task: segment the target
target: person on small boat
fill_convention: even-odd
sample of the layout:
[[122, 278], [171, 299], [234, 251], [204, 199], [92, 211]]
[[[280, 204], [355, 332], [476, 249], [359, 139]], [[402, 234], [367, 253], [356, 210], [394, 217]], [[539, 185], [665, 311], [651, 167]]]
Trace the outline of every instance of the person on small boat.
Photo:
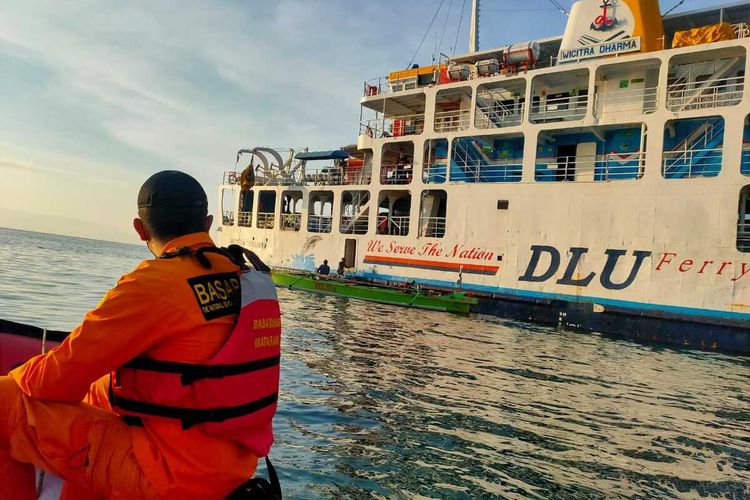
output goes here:
[[[135, 270], [123, 276], [60, 346], [27, 362], [0, 379], [0, 500], [36, 499], [34, 465], [65, 479], [62, 499], [124, 498], [224, 498], [246, 482], [254, 473], [259, 458], [267, 455], [273, 440], [272, 422], [279, 390], [280, 314], [273, 284], [266, 274], [248, 269], [232, 253], [216, 248], [208, 233], [211, 223], [205, 191], [195, 179], [178, 171], [163, 171], [149, 178], [140, 190], [134, 229], [156, 258], [143, 261]], [[265, 267], [257, 260], [255, 269]]]
[[340, 277], [344, 277], [346, 267], [346, 263], [345, 258], [342, 258], [339, 262], [337, 271], [337, 275]]
[[322, 265], [320, 265], [317, 269], [317, 273], [323, 275], [329, 275], [330, 273], [330, 267], [328, 264], [328, 260], [324, 260]]

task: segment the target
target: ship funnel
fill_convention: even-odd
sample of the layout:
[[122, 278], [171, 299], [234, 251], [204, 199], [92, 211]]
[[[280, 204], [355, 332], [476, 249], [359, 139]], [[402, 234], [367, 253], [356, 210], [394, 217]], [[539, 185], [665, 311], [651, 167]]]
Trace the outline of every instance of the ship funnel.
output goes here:
[[581, 0], [573, 4], [558, 57], [558, 64], [578, 62], [582, 60], [634, 53], [660, 50], [664, 49], [664, 30], [658, 0]]

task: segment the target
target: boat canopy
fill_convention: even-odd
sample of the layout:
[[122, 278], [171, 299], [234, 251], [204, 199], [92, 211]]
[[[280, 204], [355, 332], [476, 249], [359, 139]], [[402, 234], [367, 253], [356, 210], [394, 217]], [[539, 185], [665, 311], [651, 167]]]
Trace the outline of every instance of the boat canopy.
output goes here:
[[345, 151], [341, 150], [333, 150], [329, 151], [303, 152], [296, 155], [295, 158], [299, 160], [318, 160], [341, 159], [345, 159], [349, 158], [349, 154]]

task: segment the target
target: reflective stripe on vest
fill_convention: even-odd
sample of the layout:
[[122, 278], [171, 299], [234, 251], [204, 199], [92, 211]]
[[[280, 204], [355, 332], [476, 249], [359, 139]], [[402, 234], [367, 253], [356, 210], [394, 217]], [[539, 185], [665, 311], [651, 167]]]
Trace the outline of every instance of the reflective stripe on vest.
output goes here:
[[172, 418], [180, 420], [184, 429], [195, 427], [211, 437], [239, 442], [261, 457], [267, 454], [273, 441], [272, 424], [278, 395], [281, 322], [275, 286], [267, 274], [252, 270], [240, 273], [241, 307], [236, 324], [226, 343], [213, 358], [202, 364], [196, 364], [138, 358], [125, 365], [112, 375], [110, 398], [113, 408], [122, 416]]

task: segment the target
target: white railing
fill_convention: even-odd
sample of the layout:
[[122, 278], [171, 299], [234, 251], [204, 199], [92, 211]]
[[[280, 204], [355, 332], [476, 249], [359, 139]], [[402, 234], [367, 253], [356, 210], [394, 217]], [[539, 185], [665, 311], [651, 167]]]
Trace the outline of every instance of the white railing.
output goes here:
[[300, 213], [281, 213], [281, 231], [299, 231], [301, 226], [301, 222], [302, 216]]
[[607, 115], [617, 114], [623, 112], [635, 112], [645, 114], [651, 113], [655, 111], [658, 105], [659, 87], [651, 87], [649, 88], [619, 90], [608, 92], [599, 93], [595, 95], [594, 112], [595, 116], [600, 117]]
[[404, 236], [409, 234], [409, 216], [396, 216], [378, 215], [377, 234], [398, 235]]
[[741, 102], [744, 89], [744, 76], [686, 83], [671, 84], [667, 91], [667, 107], [672, 111], [693, 110], [736, 105]]
[[712, 177], [718, 175], [722, 166], [722, 148], [716, 148], [714, 149], [698, 149], [671, 151], [663, 151], [662, 172], [663, 177], [671, 179], [678, 178]]
[[564, 121], [581, 119], [585, 116], [588, 99], [588, 94], [574, 96], [554, 98], [547, 98], [543, 97], [538, 101], [533, 103], [530, 117], [531, 121], [541, 123], [551, 121]]
[[398, 137], [412, 135], [418, 135], [423, 132], [425, 123], [424, 114], [409, 114], [376, 119], [365, 120], [360, 123], [360, 135], [366, 135], [374, 138], [387, 137]]
[[419, 222], [419, 236], [424, 237], [432, 237], [441, 238], [445, 235], [446, 223], [446, 217], [420, 217]]
[[258, 212], [257, 223], [257, 227], [263, 229], [273, 229], [274, 225], [274, 212]]
[[307, 228], [309, 232], [320, 233], [330, 233], [332, 226], [332, 216], [316, 215], [309, 215], [308, 217]]
[[746, 222], [742, 222], [738, 223], [737, 230], [737, 246], [738, 250], [745, 252], [750, 252], [750, 221]]
[[253, 212], [249, 212], [242, 211], [238, 212], [238, 225], [242, 227], [251, 227], [252, 219]]
[[368, 215], [350, 216], [346, 216], [342, 215], [340, 221], [340, 231], [345, 234], [366, 234], [368, 230]]
[[745, 23], [739, 23], [731, 25], [738, 39], [742, 39], [750, 37], [750, 26]]
[[631, 153], [571, 156], [559, 157], [544, 157], [536, 159], [535, 181], [560, 181], [597, 182], [632, 179], [640, 179], [643, 175], [646, 157], [646, 152], [635, 152]]
[[370, 97], [385, 93], [390, 93], [391, 90], [388, 84], [388, 76], [384, 76], [382, 77], [374, 78], [370, 80], [364, 82], [364, 97]]
[[520, 182], [523, 166], [523, 158], [509, 158], [486, 162], [463, 159], [457, 162], [458, 167], [463, 169], [462, 175], [455, 175], [451, 171], [451, 181], [476, 182]]
[[483, 106], [477, 106], [477, 113], [475, 119], [475, 126], [482, 129], [508, 127], [512, 126], [521, 125], [525, 108], [525, 103], [520, 103], [516, 106], [512, 107], [505, 106], [499, 103]]
[[228, 226], [234, 225], [234, 211], [230, 211], [224, 210], [222, 213], [222, 221], [223, 225]]
[[413, 168], [411, 164], [386, 164], [381, 166], [381, 184], [410, 184], [413, 176]]
[[423, 165], [422, 178], [423, 182], [428, 183], [444, 183], [447, 179], [447, 170], [448, 166], [447, 161], [438, 162], [434, 162], [431, 164]]
[[750, 175], [750, 150], [743, 150], [741, 158], [741, 173], [745, 175]]
[[456, 110], [435, 112], [435, 117], [434, 126], [435, 132], [450, 132], [454, 131], [465, 130], [469, 128], [471, 111], [468, 109], [460, 109]]
[[223, 185], [233, 185], [240, 184], [241, 172], [233, 171], [225, 171], [223, 175]]
[[372, 173], [369, 165], [361, 167], [352, 167], [348, 169], [345, 167], [339, 167], [334, 165], [330, 165], [325, 167], [314, 169], [306, 167], [304, 173], [304, 183], [308, 185], [324, 186], [325, 185], [366, 185], [370, 183]]

